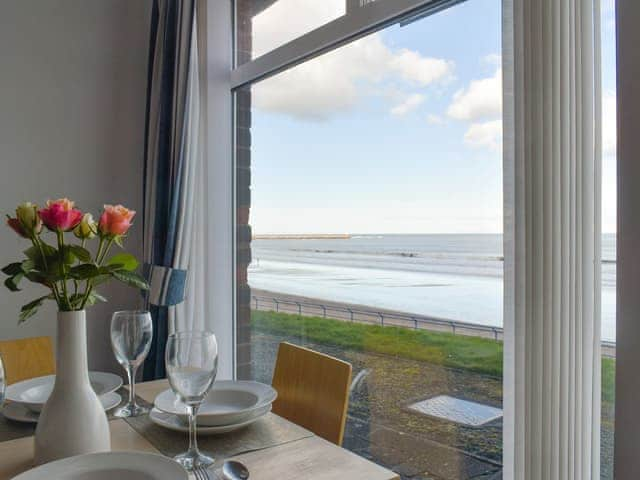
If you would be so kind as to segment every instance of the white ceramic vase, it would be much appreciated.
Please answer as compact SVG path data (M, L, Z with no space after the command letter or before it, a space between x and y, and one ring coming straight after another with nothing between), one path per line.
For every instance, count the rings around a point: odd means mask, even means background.
M86 338L86 321L85 310L84 311L59 312L57 319L56 356L56 377L53 391L41 412L35 435L35 463L38 465L58 459L76 455L110 450L110 435L108 421L103 406L90 384L88 370Z

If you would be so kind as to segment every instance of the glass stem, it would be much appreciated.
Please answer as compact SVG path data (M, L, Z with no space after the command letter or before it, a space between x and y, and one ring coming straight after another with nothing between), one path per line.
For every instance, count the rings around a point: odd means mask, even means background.
M129 384L129 405L136 405L135 396L135 377L136 367L129 365L127 368L127 372Z
M199 454L198 450L197 441L197 434L196 430L197 426L196 418L199 405L188 405L189 421L189 453L193 454L193 456L197 456Z

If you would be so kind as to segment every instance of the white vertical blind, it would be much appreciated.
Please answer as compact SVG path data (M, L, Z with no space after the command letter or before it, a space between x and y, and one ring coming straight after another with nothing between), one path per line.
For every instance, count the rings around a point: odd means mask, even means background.
M599 49L598 0L504 0L505 138L505 417L504 440L505 479L587 480L599 478L600 381L600 174L599 101Z

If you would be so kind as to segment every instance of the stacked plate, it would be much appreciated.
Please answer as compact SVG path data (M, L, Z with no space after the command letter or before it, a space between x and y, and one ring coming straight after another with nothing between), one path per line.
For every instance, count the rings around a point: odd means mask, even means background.
M188 480L188 474L181 466L171 459L156 454L137 452L104 452L71 457L48 463L30 470L17 476L13 480L79 480L84 479L101 480L117 478L119 480Z
M6 387L6 398L7 402L2 409L2 413L6 418L20 422L37 423L40 412L52 392L55 380L55 374L34 378L15 383ZM106 411L115 407L121 402L121 396L116 392L122 385L122 379L116 375L104 372L89 372L90 381L94 390L99 397Z
M251 381L217 381L203 401L197 414L198 433L205 435L228 433L251 424L270 412L272 403L277 398L277 393L271 386ZM150 413L150 417L153 422L162 427L181 432L188 432L188 416L186 407L171 390L165 390L156 397L153 408Z

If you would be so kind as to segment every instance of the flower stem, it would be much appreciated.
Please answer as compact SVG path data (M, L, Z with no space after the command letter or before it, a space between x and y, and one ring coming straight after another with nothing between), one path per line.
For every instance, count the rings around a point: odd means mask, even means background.
M71 309L67 288L66 278L66 274L64 250L64 245L63 232L57 229L56 233L57 237L60 263L60 271L62 278L63 302L64 305L60 306L66 311L70 311Z
M45 272L48 271L48 264L42 243L38 236L34 233L31 239L33 244L39 249L43 263L44 268ZM60 307L60 296L58 292L56 283L54 281L50 286L56 302Z
M101 236L97 253L96 254L96 262L98 267L102 266L102 262L103 262L113 243L114 239L110 238L107 243L106 248L103 249L104 244L104 240ZM89 279L87 283L87 287L85 295L81 304L80 309L83 310L93 290L93 284L92 279Z

